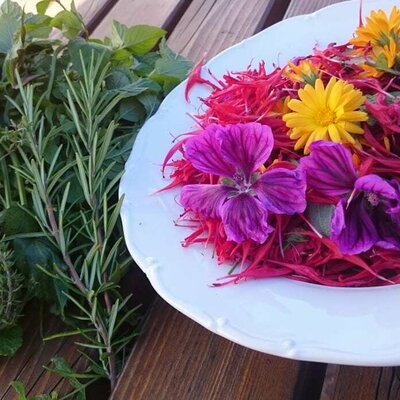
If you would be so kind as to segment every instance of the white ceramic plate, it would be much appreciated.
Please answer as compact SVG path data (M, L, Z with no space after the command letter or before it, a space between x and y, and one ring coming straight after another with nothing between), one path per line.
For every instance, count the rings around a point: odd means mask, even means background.
M181 240L192 231L187 228L176 228L174 222L182 210L175 200L179 191L169 191L159 195L151 195L169 182L161 177L160 164L171 145L173 136L192 130L194 122L185 114L196 112L200 104L197 97L207 95L207 88L196 86L191 93L192 104L184 102L184 82L167 97L156 114L144 126L138 136L121 182L120 193L125 195L122 211L122 217L126 242L133 257L147 275L157 292L174 307L210 330L240 344L259 351L294 359L356 365L379 366L400 365L400 286L373 288L331 288L283 279L249 281L220 288L212 288L208 285L228 272L228 266L218 266L211 253L200 246L181 247ZM292 57L310 54L315 43L322 47L333 41L343 44L350 38L358 23L359 0L336 4L309 15L295 17L281 22L219 54L206 65L219 77L228 70L235 71L245 69L251 60L255 67L261 59L266 60L268 68L274 63L284 63ZM387 11L398 2L386 0L364 1L363 14L368 15L370 10L381 8Z

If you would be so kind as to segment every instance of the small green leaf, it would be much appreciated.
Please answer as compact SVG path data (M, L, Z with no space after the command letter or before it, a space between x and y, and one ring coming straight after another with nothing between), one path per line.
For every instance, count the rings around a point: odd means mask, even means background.
M18 20L20 20L23 12L21 7L17 2L9 0L5 0L1 5L0 10L0 14L4 14L12 17Z
M18 400L27 400L24 386L22 382L18 381L13 381L11 384L11 385L16 392L18 396Z
M119 89L130 84L130 79L131 73L128 69L121 67L119 67L114 69L111 73L106 79L106 85L107 89Z
M126 26L114 20L112 23L112 28L111 43L114 48L120 48L124 47L124 42L126 33L128 29Z
M35 220L25 211L21 208L13 204L11 207L0 212L0 231L7 236L10 236L18 234L34 232L38 230L38 226Z
M145 92L138 95L137 98L142 105L143 105L145 109L147 114L147 118L150 118L155 112L158 108L161 102L160 98L159 98L158 94Z
M136 96L146 91L150 91L157 92L161 91L161 88L157 83L150 79L146 78L138 78L133 82L125 86L118 89L119 92L122 92L130 96Z
M151 78L163 85L164 91L165 95L184 79L186 78L189 72L192 67L192 63L175 53L166 45L165 40L162 40L160 47L160 58L156 60L154 70L151 75Z
M127 48L134 54L141 55L146 53L152 49L162 37L164 37L167 32L163 29L146 25L139 25L128 28L124 25L114 21L113 24L111 42L114 48Z
M388 68L388 62L386 57L384 53L380 53L376 60L376 67L380 69L380 68L384 68L382 69Z
M157 60L158 60L160 56L158 52L150 52L140 56L136 56L135 59L136 61L133 67L134 72L138 75L141 76L145 77L153 73L155 68L155 64Z
M47 240L39 238L29 239L18 238L13 241L15 256L15 263L18 269L27 277L26 280L28 290L37 297L57 304L61 311L65 304L62 301L60 293L61 290L66 291L64 285L55 280L53 280L40 269L37 265L48 271L52 271L54 264L63 270L64 264L58 252Z
M43 1L39 1L36 5L36 9L38 13L39 14L44 15L46 12L49 6L52 1L53 0L41 0Z
M132 122L137 122L141 121L145 119L145 111L142 105L134 98L128 98L120 101L119 112L119 118L125 120Z
M56 28L62 31L65 36L69 39L75 38L84 28L80 20L77 15L70 11L64 10L58 13L51 21L51 25Z
M111 59L111 63L116 66L131 66L134 61L133 57L130 51L124 49L119 48L114 50L113 51Z
M22 339L23 333L22 328L18 326L14 326L1 331L0 332L0 356L10 356L16 353L16 352L21 346L23 342L23 337Z
M331 232L331 222L333 214L335 208L333 205L329 205L309 203L307 210L307 214L310 222L320 234L326 237L329 237Z
M19 21L15 18L6 14L2 14L4 15L0 15L0 53L6 54L11 51L14 45L15 37L18 31L20 25Z
M32 38L39 38L44 39L48 38L51 32L52 28L50 24L51 20L51 17L44 15L40 15L28 14L25 19L24 27L26 35Z

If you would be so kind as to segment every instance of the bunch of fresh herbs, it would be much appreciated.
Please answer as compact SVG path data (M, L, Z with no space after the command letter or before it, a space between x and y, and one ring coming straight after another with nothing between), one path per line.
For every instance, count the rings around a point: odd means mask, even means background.
M54 17L46 16L46 10L51 1L45 0L38 3L37 14L27 14L15 3L6 0L0 10L0 275L0 355L10 355L20 346L22 334L17 322L25 303L35 297L51 305L52 311L60 316L73 329L57 336L79 334L78 342L91 362L84 384L75 382L76 392L84 397L84 387L100 377L107 377L113 389L122 366L125 349L136 333L137 314L129 305L129 297L120 295L119 282L132 262L124 243L119 214L123 199L118 199L118 185L138 129L157 109L164 96L187 75L190 64L166 46L164 29L147 26L127 27L117 22L113 23L112 36L103 40L90 39L82 18L72 4L71 10L64 9ZM70 374L68 367L57 359L56 372Z

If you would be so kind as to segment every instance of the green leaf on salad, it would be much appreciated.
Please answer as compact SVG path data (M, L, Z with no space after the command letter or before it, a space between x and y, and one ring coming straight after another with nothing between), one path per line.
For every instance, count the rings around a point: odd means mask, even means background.
M319 204L309 203L306 211L310 222L319 233L325 237L329 237L331 232L331 222L333 214L335 207L332 205Z

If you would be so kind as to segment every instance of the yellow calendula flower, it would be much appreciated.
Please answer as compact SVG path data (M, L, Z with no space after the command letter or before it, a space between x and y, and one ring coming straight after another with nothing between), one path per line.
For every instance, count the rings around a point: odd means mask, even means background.
M291 62L288 62L287 66L283 69L282 74L289 79L294 82L306 83L313 84L319 76L319 72L316 66L307 60L301 60L297 65Z
M350 43L357 47L364 47L368 45L375 46L382 46L388 45L391 37L396 41L398 41L400 34L400 10L394 5L389 16L382 10L372 11L369 17L366 18L366 23L363 25L357 28L354 38L350 40Z
M364 76L380 77L383 73L384 69L389 69L393 68L399 59L400 51L400 11L397 7L393 7L389 17L384 11L380 10L371 12L370 16L366 18L366 24L357 28L354 38L349 41L354 45L354 54L365 57L364 48L371 48L366 58L366 62L359 64L365 71Z
M311 143L318 140L329 140L334 142L356 144L357 140L352 136L365 133L359 123L368 119L367 113L358 110L364 102L365 98L360 90L355 89L353 85L332 77L325 88L321 79L317 79L314 87L308 83L303 89L299 89L298 94L299 99L291 99L287 106L293 111L284 115L283 119L290 130L289 135L291 139L297 140L295 146L295 150L304 148L304 153L308 154Z

